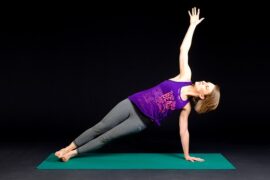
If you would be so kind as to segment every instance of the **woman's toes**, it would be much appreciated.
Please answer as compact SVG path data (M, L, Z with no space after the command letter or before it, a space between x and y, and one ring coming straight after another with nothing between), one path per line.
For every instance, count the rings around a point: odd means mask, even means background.
M58 151L56 151L55 154L57 156L61 155L60 154L60 150Z
M65 162L69 160L65 157L61 157L61 159L64 163Z
M62 161L66 162L71 158L75 156L77 155L75 154L77 154L75 150L71 151L63 155L61 158Z
M65 154L65 155L62 156L61 159L63 162L66 162L70 159L70 155Z
M66 149L62 148L64 149L58 150L60 151L55 152L55 156L59 157L58 158L62 157L65 153L67 153Z
M59 157L60 153L60 151L56 151L58 152L55 152L55 156Z

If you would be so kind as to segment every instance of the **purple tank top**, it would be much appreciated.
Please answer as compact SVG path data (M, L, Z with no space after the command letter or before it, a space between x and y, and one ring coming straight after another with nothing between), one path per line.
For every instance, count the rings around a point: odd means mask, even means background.
M179 110L183 108L189 101L189 99L185 100L182 100L180 96L181 89L183 86L192 85L191 81L182 82L178 82L171 80L165 80L151 88L135 93L127 97L132 102L140 109L143 114L150 118L153 122L159 126L161 126L161 122L165 119L170 115L171 115L174 110Z

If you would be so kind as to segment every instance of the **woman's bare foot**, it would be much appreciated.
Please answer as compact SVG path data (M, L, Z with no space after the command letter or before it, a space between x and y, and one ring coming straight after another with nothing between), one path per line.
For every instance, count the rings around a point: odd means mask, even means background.
M63 148L60 150L56 152L55 151L55 156L57 156L59 158L63 157L63 155L73 150L74 149L76 149L76 145L72 142L70 145L65 148Z
M69 150L65 148L62 148L62 149L56 152L55 153L55 157L56 155L59 159L60 158L65 154L69 152Z
M63 162L67 162L69 159L77 155L78 154L76 149L74 150L73 150L65 154L61 157L61 159Z

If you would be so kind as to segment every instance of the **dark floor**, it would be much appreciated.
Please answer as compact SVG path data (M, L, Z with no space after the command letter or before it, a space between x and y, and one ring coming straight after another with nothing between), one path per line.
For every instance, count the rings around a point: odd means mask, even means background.
M116 180L123 179L140 179L181 180L186 179L190 180L195 179L201 180L203 179L212 180L231 179L236 180L240 179L249 180L270 180L270 145L257 145L217 143L205 143L194 145L192 146L193 152L211 152L222 153L236 168L236 170L37 170L36 167L40 163L51 153L57 150L65 144L57 142L1 142L1 147L0 151L1 155L0 167L0 180L22 180L27 179L40 180L81 179L79 180L88 179L86 180L93 179L97 180L102 179L112 179ZM143 151L143 148L137 148L130 145L125 149L123 148L119 151L119 146L116 148L117 143L124 143L123 142L116 142L101 149L100 152L127 152ZM166 150L153 150L146 148L143 152L163 152ZM158 142L161 144L167 144L167 148L170 148L170 143L172 144L176 142L165 141L167 142ZM174 150L169 152L175 152L175 148ZM194 149L202 149L196 151ZM176 151L176 152L183 153L180 151ZM153 144L157 143L156 140Z

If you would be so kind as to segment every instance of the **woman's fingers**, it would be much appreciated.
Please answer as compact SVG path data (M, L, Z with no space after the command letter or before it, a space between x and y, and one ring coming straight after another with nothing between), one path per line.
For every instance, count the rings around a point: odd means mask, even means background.
M193 6L192 11L192 15L198 15L199 17L200 13L200 11L199 7L197 11L195 6L194 8ZM189 12L189 14L190 14L190 13Z
M201 18L199 21L199 23L205 19L206 18Z
M200 161L201 162L205 160L200 158L199 158L195 158L196 161Z
M194 15L197 16L199 15L199 9L197 10L195 6L194 9Z
M191 17L192 16L189 10L188 12L189 16Z
M202 162L206 160L203 159L194 157L190 157L186 160L193 161L191 162L197 161Z
M199 7L197 11L196 12L196 7L194 7L191 9L191 13L189 10L188 12L190 16L198 15L199 17L200 11Z

